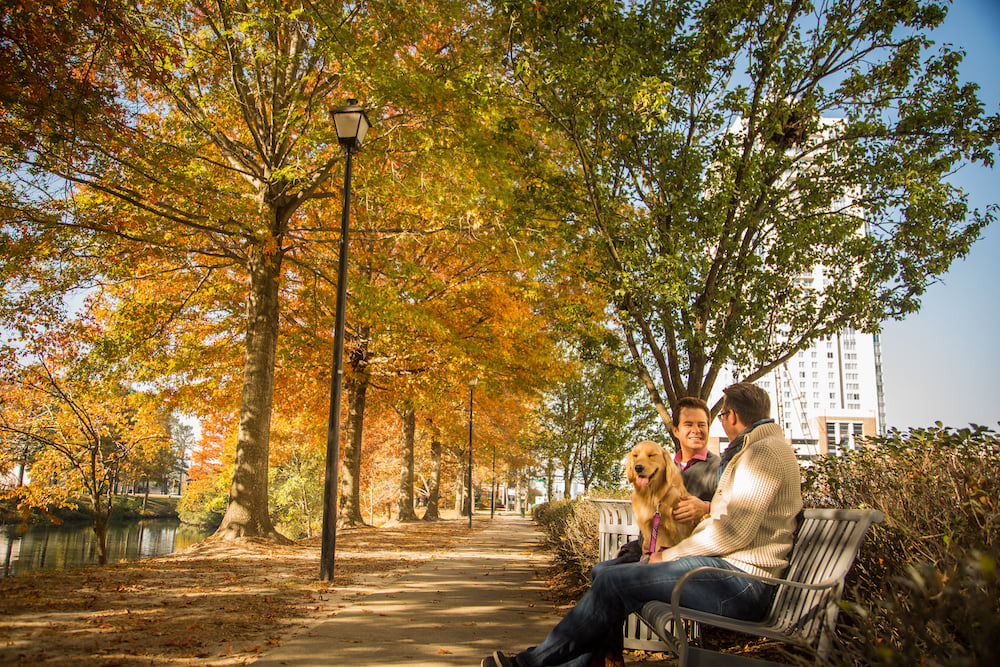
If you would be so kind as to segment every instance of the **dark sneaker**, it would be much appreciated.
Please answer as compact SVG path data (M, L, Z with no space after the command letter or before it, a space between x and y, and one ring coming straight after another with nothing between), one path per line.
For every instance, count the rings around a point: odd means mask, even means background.
M513 657L508 657L499 651L495 651L492 656L492 661L496 667L516 667L516 663Z
M482 659L480 667L498 667L492 655Z

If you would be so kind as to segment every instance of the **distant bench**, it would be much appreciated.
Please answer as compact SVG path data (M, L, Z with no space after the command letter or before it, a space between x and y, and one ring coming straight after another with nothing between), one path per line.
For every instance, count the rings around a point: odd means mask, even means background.
M731 665L735 667L774 664L741 656L714 652L689 644L689 636L698 637L698 623L777 640L812 650L821 659L829 654L846 576L854 562L863 539L870 526L883 520L883 513L873 510L833 509L805 509L802 514L795 536L789 566L783 578L778 579L747 574L744 576L776 584L778 588L768 612L761 621L745 621L680 607L680 593L692 573L681 578L674 590L670 601L650 601L627 619L623 630L625 648L677 653L681 667L705 665ZM600 559L612 559L622 544L639 537L629 500L592 500L600 511ZM712 569L698 568L691 573Z

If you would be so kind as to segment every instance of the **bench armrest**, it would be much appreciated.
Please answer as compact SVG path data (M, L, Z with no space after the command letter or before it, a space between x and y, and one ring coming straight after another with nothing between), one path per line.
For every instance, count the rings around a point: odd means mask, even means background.
M687 572L679 579L672 592L670 603L673 616L678 619L683 618L681 611L680 598L683 587L690 582L691 578L699 573L714 572L729 574L782 587L797 588L805 590L815 590L819 591L836 588L842 584L842 577L835 577L813 584L791 581L781 578L734 571L730 569L707 566L700 566Z

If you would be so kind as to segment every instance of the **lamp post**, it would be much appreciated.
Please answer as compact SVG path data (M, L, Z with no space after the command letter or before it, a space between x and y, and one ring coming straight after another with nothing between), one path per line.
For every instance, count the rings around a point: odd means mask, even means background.
M339 257L333 357L331 379L331 394L328 425L320 569L320 580L332 581L334 573L336 532L340 427L343 377L343 356L346 298L350 191L353 154L360 148L370 125L365 110L357 104L357 99L349 99L346 106L331 109L340 145L346 152L346 158Z
M473 415L473 402L474 390L479 378L475 378L469 382L470 392L469 415L469 441L468 464L468 478L467 482L468 490L469 510L468 527L472 529L473 499L472 481L473 477L472 472Z

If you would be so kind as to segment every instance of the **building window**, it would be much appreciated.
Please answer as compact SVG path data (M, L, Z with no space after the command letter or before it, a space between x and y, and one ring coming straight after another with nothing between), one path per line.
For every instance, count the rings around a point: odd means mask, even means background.
M826 425L826 437L828 453L833 454L839 453L839 447L837 446L836 435L836 427L835 423L829 422Z

